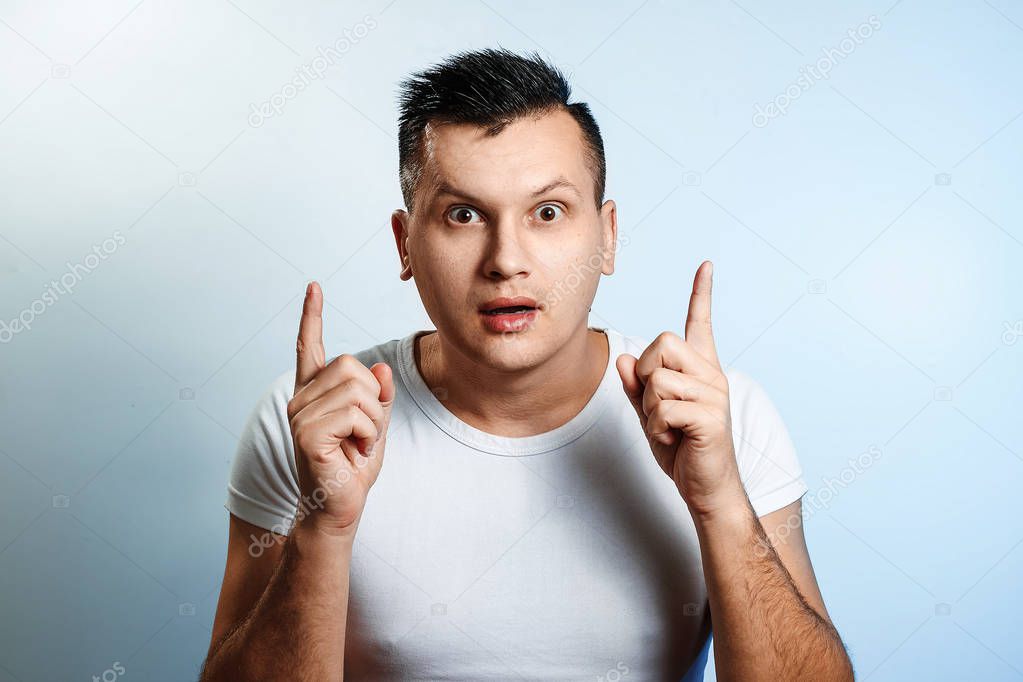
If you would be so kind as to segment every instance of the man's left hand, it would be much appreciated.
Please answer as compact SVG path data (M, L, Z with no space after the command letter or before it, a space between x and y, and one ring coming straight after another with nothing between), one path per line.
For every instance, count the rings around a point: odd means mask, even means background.
M732 437L728 382L719 362L714 342L711 319L712 263L704 261L696 272L685 325L685 339L670 331L662 332L637 359L629 354L620 355L616 362L625 391L637 412L656 461L673 481L694 515L714 514L744 503L745 493L738 473Z

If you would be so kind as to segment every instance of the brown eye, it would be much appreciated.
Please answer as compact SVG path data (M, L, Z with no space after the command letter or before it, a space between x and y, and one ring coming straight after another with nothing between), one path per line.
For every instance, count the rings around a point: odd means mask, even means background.
M536 214L543 222L551 222L559 218L563 210L558 206L551 204L547 204L542 206L537 210Z
M472 209L465 207L457 207L450 210L448 214L449 219L460 224L470 224L475 216L478 218L478 213Z

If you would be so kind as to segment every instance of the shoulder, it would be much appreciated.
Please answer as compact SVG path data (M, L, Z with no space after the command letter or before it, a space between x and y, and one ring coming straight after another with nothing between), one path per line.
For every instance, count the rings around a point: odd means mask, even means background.
M728 382L730 401L734 412L738 411L742 416L749 417L759 415L766 409L773 409L773 405L764 387L755 379L744 371L733 367L723 370Z
M729 383L729 395L734 449L738 468L752 505L758 516L762 516L800 498L807 490L799 457L786 425L779 411L763 386L746 372L730 368L725 373Z

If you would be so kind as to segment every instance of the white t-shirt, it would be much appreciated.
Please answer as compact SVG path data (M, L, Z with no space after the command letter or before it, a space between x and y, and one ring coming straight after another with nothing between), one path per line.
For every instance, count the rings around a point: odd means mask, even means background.
M614 360L624 351L638 357L649 343L608 328L609 362L597 391L575 418L545 433L522 438L486 434L455 417L425 383L414 361L413 341L424 329L353 354L368 367L382 360L394 369L396 395L382 470L369 495L353 548L345 664L346 680L405 680L555 680L682 679L701 653L705 656L710 618L699 547L692 519L675 486L656 463L618 375ZM226 508L256 526L286 534L298 505L299 487L286 407L292 396L295 371L277 377L248 418L233 464ZM728 370L735 451L741 477L756 513L762 516L800 498L807 489L786 427L762 388L746 374ZM702 664L690 679L702 679Z

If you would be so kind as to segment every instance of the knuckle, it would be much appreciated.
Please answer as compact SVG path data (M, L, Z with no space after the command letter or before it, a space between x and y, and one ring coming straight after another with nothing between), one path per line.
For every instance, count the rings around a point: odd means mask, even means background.
M362 365L354 355L343 353L336 359L341 368L348 374L354 374Z
M640 407L645 416L650 417L652 414L655 408L660 401L654 393L648 391L643 394Z
M673 344L680 340L677 334L667 330L659 333L654 342L660 345Z
M645 431L648 436L653 436L657 434L665 432L667 429L667 425L663 422L659 420L651 418L647 423Z
M308 429L300 424L293 429L293 440L296 450L300 453L308 453L311 449L312 444L310 434Z
M309 459L314 463L320 465L327 465L331 463L334 458L330 452L316 452L309 455Z

